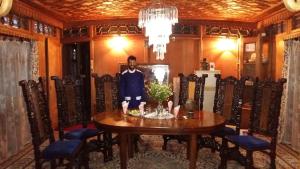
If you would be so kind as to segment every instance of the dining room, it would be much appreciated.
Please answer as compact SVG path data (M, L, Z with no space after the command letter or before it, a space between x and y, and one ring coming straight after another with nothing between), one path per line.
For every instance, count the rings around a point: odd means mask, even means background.
M196 1L168 0L131 0L127 1L115 0L65 0L61 1L39 0L0 0L0 78L2 82L0 86L0 168L6 169L23 168L56 168L127 169L156 169L249 168L295 169L300 168L300 107L299 103L300 85L300 42L300 2L292 0L229 1L225 0Z

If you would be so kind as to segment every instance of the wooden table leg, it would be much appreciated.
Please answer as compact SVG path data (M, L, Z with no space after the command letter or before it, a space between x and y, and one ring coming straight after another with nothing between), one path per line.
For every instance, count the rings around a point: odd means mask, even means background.
M120 137L120 161L121 169L127 169L127 165L128 153L128 134L124 133L119 133Z
M190 137L190 147L189 149L190 153L189 157L190 157L189 169L194 169L196 168L197 154L197 134L192 134Z
M190 157L190 147L191 149L190 144L190 139L192 138L189 138L187 142L187 148L186 152L187 150L186 155L186 157L189 161Z
M107 132L109 133L106 133L107 141L108 149L106 153L107 153L108 161L112 160L113 158L113 151L112 147L113 145L112 141L113 141L112 137L112 133L111 132Z
M133 157L133 153L134 151L133 149L134 145L133 147L134 142L133 141L134 139L132 134L130 135L128 135L128 152L129 158L132 158Z

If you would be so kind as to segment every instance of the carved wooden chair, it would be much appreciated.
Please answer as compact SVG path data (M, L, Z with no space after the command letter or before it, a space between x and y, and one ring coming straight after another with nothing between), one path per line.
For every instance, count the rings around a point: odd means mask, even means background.
M202 77L198 77L197 75L193 74L187 75L189 76L185 76L181 72L178 76L180 77L180 82L179 101L179 105L183 106L183 108L187 108L187 101L190 101L192 105L192 109L190 105L188 106L190 110L188 111L193 111L197 110L199 111L203 109L204 94L205 78L209 76L207 74L203 74ZM162 149L166 150L168 140L177 139L180 144L183 141L187 141L187 137L179 135L180 136L172 135L164 135L163 138L164 139L164 143Z
M83 161L86 168L90 168L88 166L88 162L82 158L85 154L83 152L83 147L84 143L80 140L61 140L55 141L49 113L48 108L48 104L45 98L44 91L41 83L37 83L32 80L26 81L25 80L18 82L22 88L23 95L26 105L30 126L32 137L32 141L34 149L35 163L35 168L42 169L44 162L49 161L52 169L57 167L56 159L62 159L66 160L70 163L64 164L67 168L71 168L75 167L79 168ZM49 141L49 145L46 146L46 148L41 148L45 145L41 145L47 141Z
M184 76L182 73L178 75L180 78L180 85L179 100L179 104L183 106L185 105L188 100L192 100L195 104L194 109L197 110L202 110L203 108L204 95L205 79L205 78L209 76L207 74L203 74L202 77L198 77L197 75L193 74L191 74L187 76Z
M283 89L283 85L286 81L286 79L281 79L277 82L271 81L262 81L260 83L257 79L254 85L254 95L253 99L252 111L250 117L250 127L247 135L235 135L225 136L222 142L222 146L220 155L221 157L221 163L220 168L226 168L227 160L234 159L239 161L244 164L246 169L253 169L253 151L261 151L269 154L271 160L270 168L275 169L276 148L277 140L277 131L278 127L281 104L281 100ZM236 153L234 152L240 149L228 148L228 141L236 146L246 150L246 156L241 156L240 152ZM242 161L238 159L243 159Z
M57 103L58 115L58 119L59 139L84 139L95 136L99 133L92 124L93 123L88 124L91 120L87 117L87 113L85 111L85 107L83 99L82 90L82 84L81 79L75 79L67 78L61 79L56 76L52 76L51 79L54 80L55 84Z
M96 113L101 113L107 111L116 111L120 109L121 105L120 106L119 95L119 74L118 74L114 77L108 74L103 75L99 76L95 73L93 73L92 76L94 78L94 82L96 94ZM112 147L114 144L118 144L118 137L112 137L112 133L110 132L104 132L104 139L105 145L107 149L107 156L109 160L111 160L113 156L112 151Z
M220 137L222 138L227 135L239 135L240 131L241 114L243 101L244 92L245 86L245 82L249 77L242 77L240 80L232 76L227 77L222 79L220 74L215 75L216 79L216 88L214 102L213 112L220 114L226 118L226 126L219 130L212 132L209 137L201 137L199 140L199 146L208 147L212 148L212 151L218 150L219 152L221 144L216 141L214 137Z
M120 109L121 107L119 99L119 74L116 74L115 78L108 74L103 75L100 77L96 74L95 73L91 75L94 79L96 92L96 112L99 113L107 111L112 111Z
M58 116L58 125L59 137L61 140L66 139L79 139L85 141L86 143L85 147L87 152L96 151L101 151L104 155L104 161L109 161L106 151L105 144L102 138L103 131L97 129L89 118L85 108L82 85L82 78L78 79L67 78L61 79L56 76L52 76L51 79L54 80L55 84L57 102ZM89 139L94 138L96 139Z

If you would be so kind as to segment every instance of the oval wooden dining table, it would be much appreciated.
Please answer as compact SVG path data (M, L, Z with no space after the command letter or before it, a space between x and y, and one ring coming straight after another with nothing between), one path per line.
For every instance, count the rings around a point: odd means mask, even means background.
M197 149L197 136L203 134L208 134L215 130L219 129L225 125L225 119L220 115L214 113L208 112L198 111L200 112L194 112L192 116L188 115L184 112L180 112L178 118L164 119L151 119L143 117L137 117L124 114L120 112L103 112L93 116L94 123L99 127L105 130L105 131L117 133L119 134L120 142L120 163L121 169L126 169L127 167L128 152L130 151L131 144L127 144L130 140L130 136L134 134L155 134L162 135L160 134L173 135L189 135L189 146L187 150L189 158L189 169L196 169Z

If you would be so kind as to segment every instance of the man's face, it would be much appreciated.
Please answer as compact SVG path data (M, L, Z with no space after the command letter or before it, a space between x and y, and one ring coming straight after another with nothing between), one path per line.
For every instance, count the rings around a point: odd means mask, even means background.
M136 60L129 60L128 65L129 69L131 70L135 69L136 65Z

